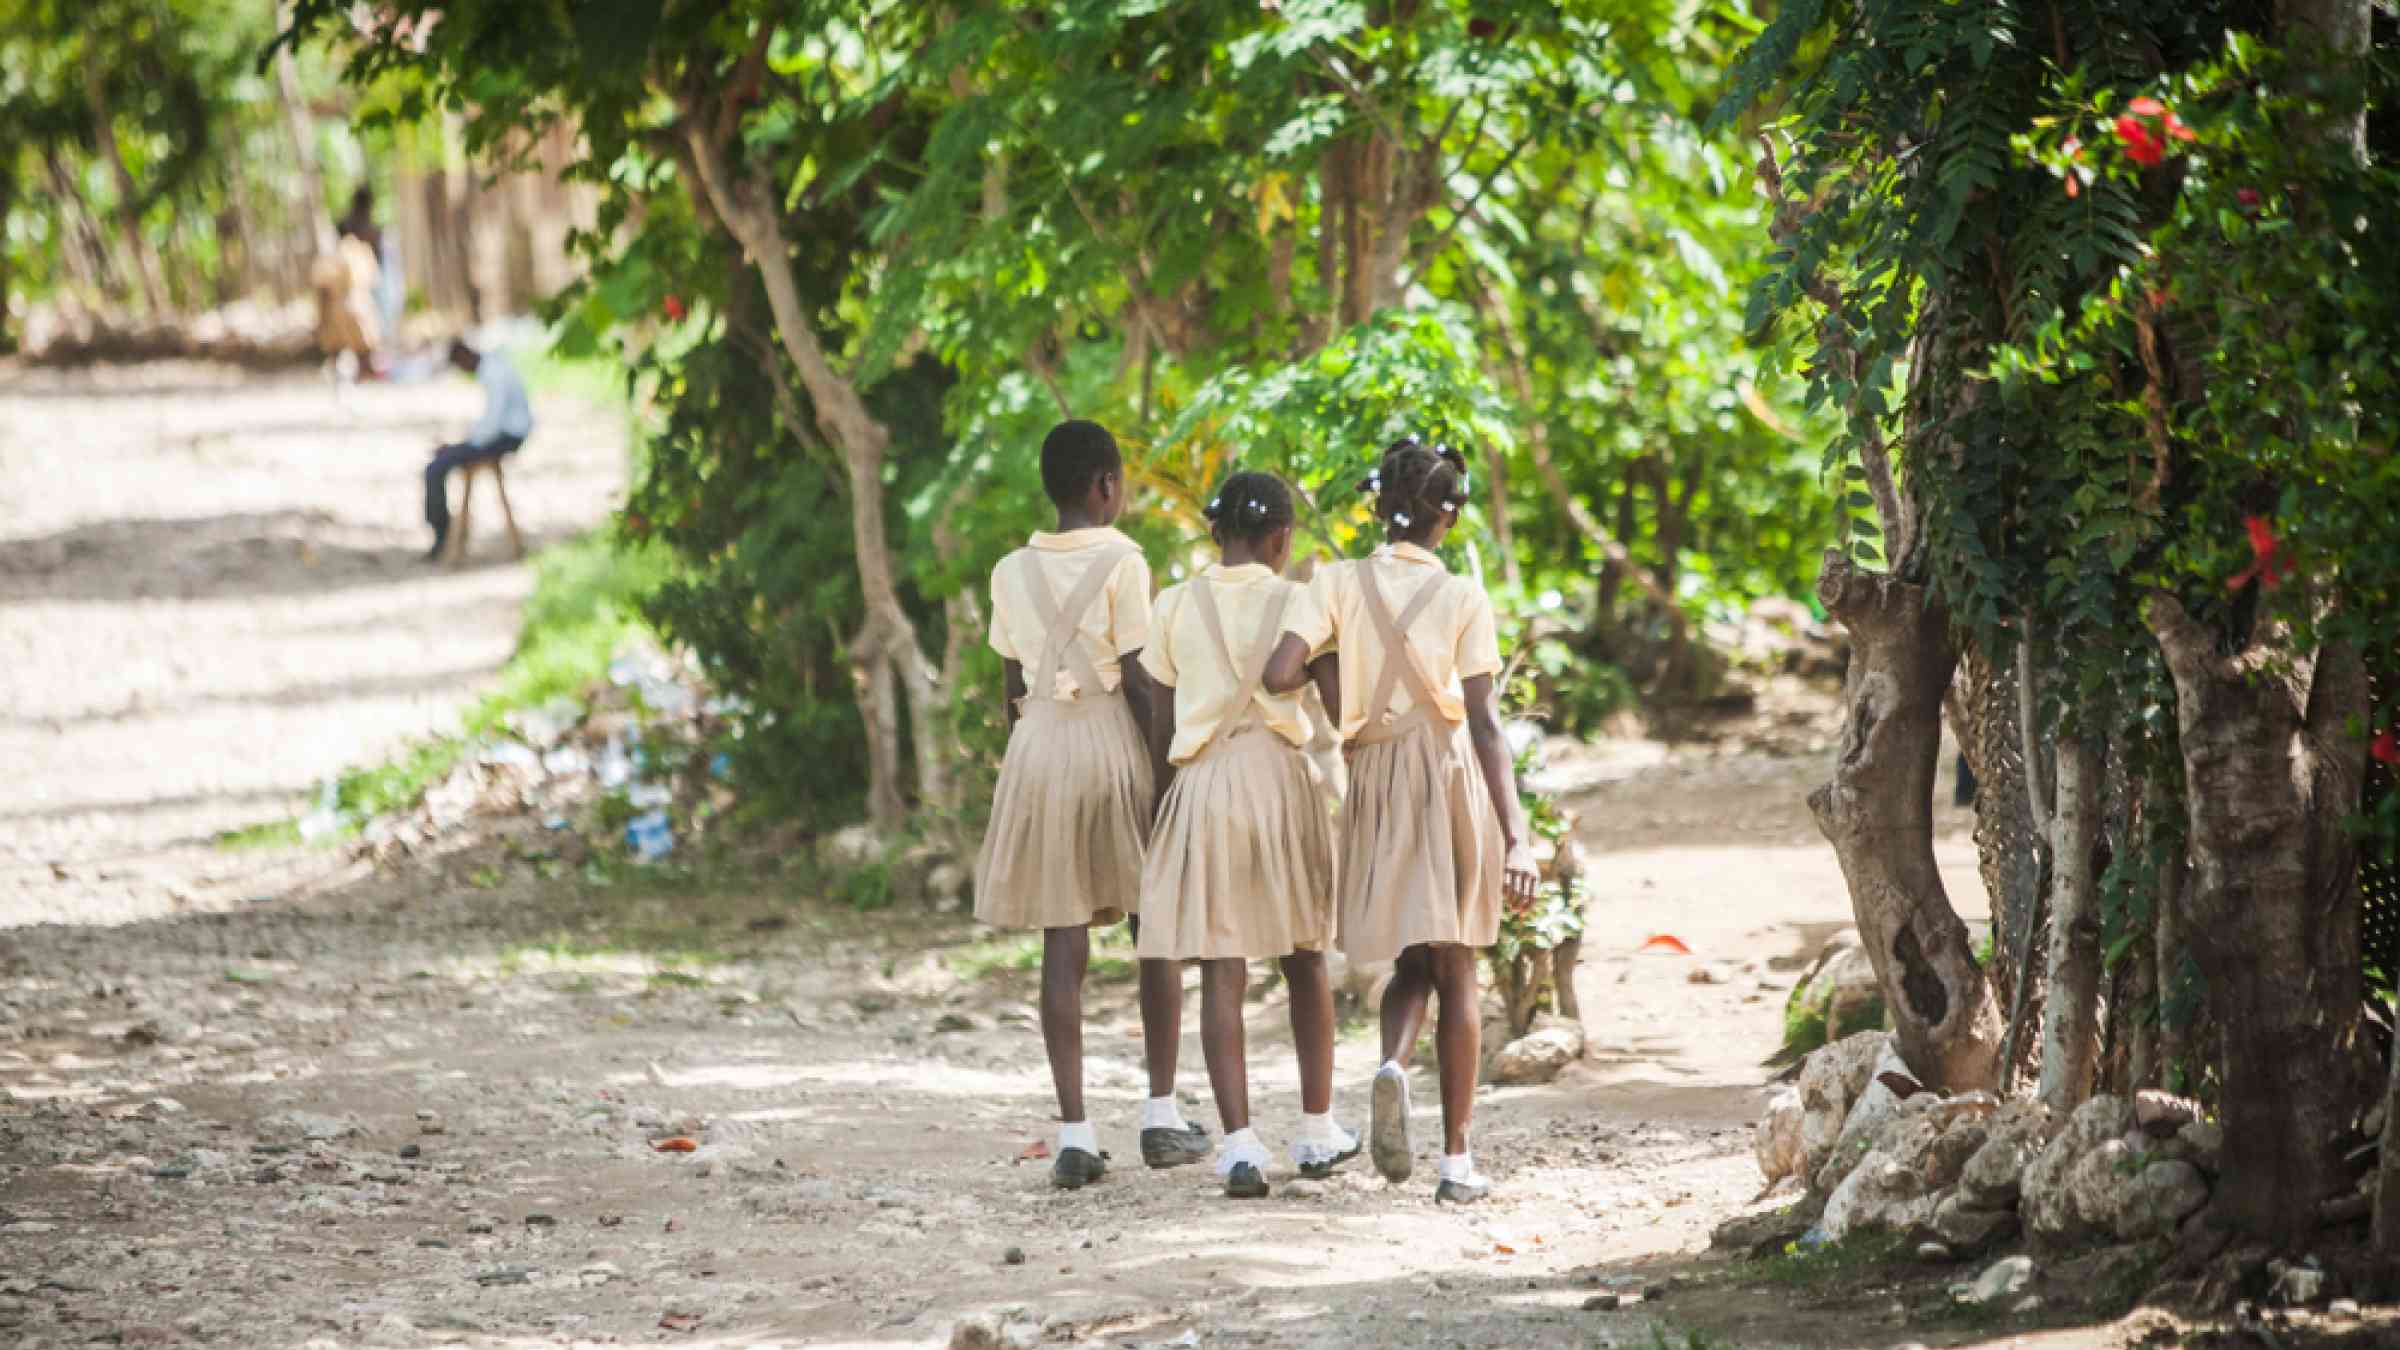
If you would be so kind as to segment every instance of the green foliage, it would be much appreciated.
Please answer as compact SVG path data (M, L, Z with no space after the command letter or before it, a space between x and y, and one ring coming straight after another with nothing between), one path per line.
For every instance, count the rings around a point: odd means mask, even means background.
M1349 0L1289 0L1274 8L1116 0L952 6L926 2L547 7L454 0L420 43L387 26L358 39L337 0L300 0L296 32L341 46L349 76L399 120L454 106L481 149L563 119L589 149L573 173L602 191L599 227L577 238L592 273L552 308L569 350L619 356L657 413L622 533L663 543L678 567L644 612L762 712L742 741L744 780L811 823L854 815L868 772L853 645L866 624L844 463L779 334L761 278L696 180L695 137L771 198L809 335L887 433L882 522L906 613L946 682L942 738L972 814L1002 746L997 663L980 647L982 597L993 562L1050 519L1033 466L1041 433L1068 411L1109 425L1128 449L1138 494L1127 526L1166 576L1196 560L1200 504L1234 465L1276 468L1303 488L1312 553L1354 553L1370 542L1353 486L1382 444L1403 428L1461 439L1478 455L1476 520L1456 537L1560 685L1622 630L1647 643L1665 629L1661 610L1600 558L1568 508L1599 516L1690 616L1804 585L1834 513L1816 474L1815 429L1746 351L1733 295L1756 273L1759 214L1736 147L1693 121L1720 55L1753 24L1733 7L1673 0L1438 0L1402 18ZM1610 695L1562 704L1569 715L1602 715ZM398 20L435 7L408 0L385 8Z

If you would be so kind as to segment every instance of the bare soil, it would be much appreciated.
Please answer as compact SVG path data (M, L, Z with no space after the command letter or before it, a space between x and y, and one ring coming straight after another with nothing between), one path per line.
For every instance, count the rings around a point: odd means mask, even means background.
M10 388L0 549L0 648L15 672L0 805L0 1063L0 1341L29 1345L947 1345L960 1319L992 1318L1015 1343L1133 1346L1901 1345L1998 1343L2013 1333L1946 1312L1951 1269L1864 1270L1810 1285L1704 1256L1710 1228L1758 1199L1749 1141L1792 972L1848 917L1841 877L1802 805L1822 758L1758 754L1760 742L1824 743L1836 712L1826 694L1780 689L1756 734L1708 747L1611 740L1558 756L1592 854L1595 901L1581 982L1592 1051L1554 1084L1484 1092L1475 1149L1500 1190L1473 1211L1432 1204L1433 1090L1419 1067L1417 1179L1391 1187L1359 1165L1319 1186L1277 1168L1269 1200L1227 1202L1203 1167L1151 1173L1138 1165L1139 1029L1130 983L1103 961L1088 1026L1094 1114L1114 1170L1086 1192L1055 1192L1034 1149L1055 1127L1023 947L952 916L833 908L781 856L546 879L524 843L496 840L375 875L311 850L272 855L270 868L202 845L208 832L291 809L317 778L450 716L505 653L525 575L514 566L436 573L417 564L413 464L442 425L471 413L472 390L365 391L352 415L307 382L145 372L138 381ZM605 419L550 413L515 494L530 526L551 537L595 518L617 482ZM1280 990L1260 985L1251 1017L1255 1117L1279 1148L1298 1112ZM2030 1345L2165 1343L2184 1329L2147 1313L2129 1322L2014 1333ZM1373 1030L1354 1008L1339 1050L1337 1112L1362 1123ZM1980 922L1983 906L1964 812L1945 814L1941 856L1955 898ZM1182 1055L1187 1112L1210 1122L1192 1003ZM2037 1286L2070 1323L2089 1276L2066 1271Z

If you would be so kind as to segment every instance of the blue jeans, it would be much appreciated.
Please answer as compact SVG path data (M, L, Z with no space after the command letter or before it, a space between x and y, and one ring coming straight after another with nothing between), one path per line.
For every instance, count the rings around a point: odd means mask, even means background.
M522 438L502 435L484 443L458 443L438 448L425 470L425 519L438 535L446 535L450 519L446 498L446 479L453 470L473 464L497 460L517 450L522 445Z

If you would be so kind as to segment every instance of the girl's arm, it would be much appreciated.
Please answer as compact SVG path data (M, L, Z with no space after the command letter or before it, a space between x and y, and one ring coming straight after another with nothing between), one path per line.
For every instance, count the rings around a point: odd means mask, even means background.
M1286 631L1269 658L1261 684L1270 693L1280 695L1296 691L1310 676L1309 644L1297 634Z
M1022 663L1014 659L1004 659L1004 720L1006 728L1012 731L1020 716L1020 702L1027 692Z
M1315 683L1323 706L1334 727L1338 729L1341 725L1341 700L1338 665L1338 653L1329 652L1308 663L1308 675Z
M1463 687L1469 728L1477 762L1499 820L1505 848L1504 885L1508 899L1517 906L1532 904L1540 878L1525 836L1511 760L1498 716L1496 688L1492 676L1480 675L1464 680Z
M1155 692L1148 740L1153 769L1155 792L1152 818L1161 809L1176 775L1176 768L1169 756L1177 731L1175 687L1158 683L1144 671L1144 677L1150 681Z

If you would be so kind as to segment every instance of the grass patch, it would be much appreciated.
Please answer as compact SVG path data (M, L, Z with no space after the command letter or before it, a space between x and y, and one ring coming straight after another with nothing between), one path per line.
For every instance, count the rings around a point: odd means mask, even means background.
M258 849L277 849L297 847L303 842L297 818L287 818L219 832L211 841L217 849L228 851L244 851Z
M1006 974L1038 974L1042 965L1043 937L1039 932L1010 934L965 946L945 957L946 963L966 979L979 981ZM1138 970L1133 943L1120 924L1094 930L1087 978L1093 982L1116 983L1133 980Z
M419 741L386 762L346 773L337 781L337 804L360 820L410 808L455 769L480 738L504 730L506 716L561 695L574 696L605 676L609 661L626 640L646 630L638 614L638 601L664 581L668 568L664 552L654 547L624 548L599 531L543 551L535 560L535 580L515 651L501 670L497 687L466 713L460 733Z
M1757 1275L1766 1282L1797 1289L1815 1289L1851 1280L1866 1272L1902 1261L1908 1253L1908 1243L1904 1235L1884 1233L1862 1233L1812 1249L1801 1249L1797 1243L1787 1245L1785 1252L1761 1261Z

